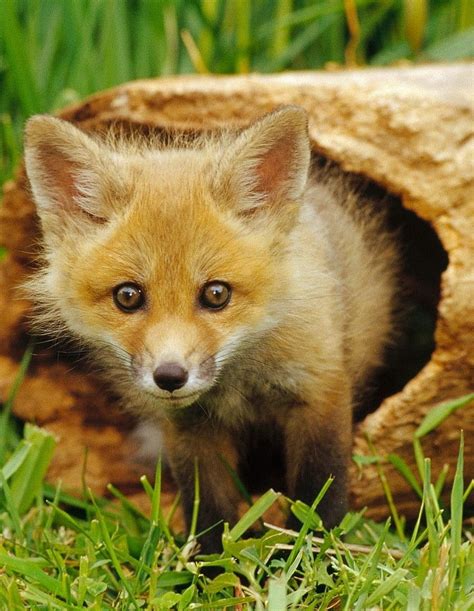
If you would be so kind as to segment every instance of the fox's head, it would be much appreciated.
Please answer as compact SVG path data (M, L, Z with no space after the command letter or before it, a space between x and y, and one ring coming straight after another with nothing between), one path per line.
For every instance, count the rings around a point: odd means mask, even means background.
M285 305L285 251L289 234L298 217L298 204L306 185L310 155L306 116L302 109L288 106L266 116L240 133L205 139L190 145L179 143L165 147L143 142L93 138L61 119L38 115L29 120L26 130L26 167L43 232L44 267L28 284L29 296L39 304L39 324L60 332L66 331L93 348L111 370L114 385L150 409L184 407L212 388L224 366L232 366L233 357L275 327Z

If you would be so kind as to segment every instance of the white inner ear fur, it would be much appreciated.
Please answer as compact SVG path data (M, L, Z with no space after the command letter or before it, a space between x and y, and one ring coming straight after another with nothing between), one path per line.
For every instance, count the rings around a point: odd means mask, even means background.
M310 161L310 147L307 129L307 115L301 108L288 106L267 116L241 133L225 152L220 162L215 182L218 196L233 200L234 206L241 213L263 209L270 213L286 203L294 202L300 198L306 185Z
M100 196L104 191L103 176L117 176L119 169L107 149L72 125L62 120L47 116L36 116L29 120L26 129L25 159L27 172L31 187L45 231L57 232L67 219L81 217L81 211L99 219L107 218L111 212L104 207L104 198Z

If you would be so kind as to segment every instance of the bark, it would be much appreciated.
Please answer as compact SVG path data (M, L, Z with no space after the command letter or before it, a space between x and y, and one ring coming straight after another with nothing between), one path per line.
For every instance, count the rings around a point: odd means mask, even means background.
M325 73L294 73L275 76L217 77L179 77L133 82L96 95L58 114L88 130L98 130L114 121L138 129L166 129L205 130L228 125L243 125L282 104L301 104L309 113L313 151L341 165L346 170L371 180L433 228L450 260L442 275L434 351L429 362L399 392L386 398L379 407L355 427L354 454L370 456L369 438L378 455L398 454L415 470L411 439L418 425L433 405L472 392L474 385L474 293L473 114L471 99L473 65L462 65ZM22 419L36 421L58 435L59 443L48 477L52 482L61 479L67 489L80 489L85 446L87 450L86 482L100 493L110 481L130 494L138 492L137 481L145 466L131 459L134 443L128 434L134 422L115 407L116 402L84 366L39 344L28 374L15 400L14 413ZM22 168L15 179L4 186L4 203L0 211L0 243L8 247L8 254L0 264L0 399L7 397L28 339L27 321L30 304L22 300L16 287L34 266L37 222ZM474 402L453 414L423 440L424 452L433 459L434 476L448 463L447 489L452 481L462 428L465 436L465 474L474 474ZM357 508L368 506L368 515L378 519L389 514L376 466L369 465L360 470L354 466L351 476L352 504ZM399 510L411 519L419 509L416 496L387 460L384 470ZM427 247L418 254L429 270L433 252ZM165 492L165 503L172 497L173 485L168 477Z

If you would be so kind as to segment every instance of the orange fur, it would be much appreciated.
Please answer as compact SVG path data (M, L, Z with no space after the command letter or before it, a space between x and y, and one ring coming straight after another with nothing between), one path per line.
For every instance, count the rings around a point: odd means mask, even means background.
M69 333L90 347L111 383L133 410L163 423L164 444L180 487L188 492L194 457L198 459L209 496L201 525L205 527L219 515L232 520L235 495L215 456L248 426L276 426L282 429L289 490L311 502L321 482L332 472L339 478L340 492L327 504L345 504L345 471L350 451L352 396L381 362L384 349L392 334L397 252L381 222L363 210L341 176L313 169L309 177L310 151L304 111L288 106L265 117L237 135L230 133L186 144L178 140L163 148L155 142L93 139L59 119L42 116L32 118L27 125L26 166L44 232L42 269L27 285L28 294L38 303L38 326L48 333ZM202 285L213 280L225 281L233 288L229 305L218 312L203 308L197 300ZM113 287L131 281L144 289L145 305L134 313L124 313L113 304ZM163 362L177 363L190 373L184 387L172 392L159 388L152 377L155 370ZM300 481L309 468L309 493ZM229 450L234 466L239 465L235 453Z

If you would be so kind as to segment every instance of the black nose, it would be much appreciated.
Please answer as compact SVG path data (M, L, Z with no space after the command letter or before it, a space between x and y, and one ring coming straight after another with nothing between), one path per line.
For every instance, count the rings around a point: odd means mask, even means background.
M171 392L183 387L186 383L188 379L188 371L177 363L171 363L165 363L157 367L154 372L153 375L154 380L158 387Z

